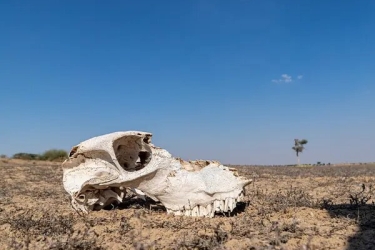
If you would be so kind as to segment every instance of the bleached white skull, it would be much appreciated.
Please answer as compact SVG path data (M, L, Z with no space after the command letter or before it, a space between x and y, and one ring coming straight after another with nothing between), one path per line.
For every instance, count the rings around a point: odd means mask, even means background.
M192 161L188 162L171 156L169 152L151 144L152 133L133 131L126 131L107 134L89 139L72 148L68 159L63 164L63 184L66 191L70 194L72 206L76 210L86 212L90 210L99 210L115 201L122 202L124 198L126 189L131 189L140 195L145 195L156 201L160 201L166 208L167 212L177 215L214 217L215 212L227 212L232 211L243 197L244 189L251 181L239 176L235 169L226 167L215 161Z

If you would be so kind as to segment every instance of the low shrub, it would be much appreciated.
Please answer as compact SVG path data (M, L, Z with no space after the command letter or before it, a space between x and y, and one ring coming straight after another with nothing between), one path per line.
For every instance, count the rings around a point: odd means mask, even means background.
M14 154L12 158L16 159L29 160L38 160L40 157L41 156L37 154L23 153L18 153Z
M32 160L52 161L62 161L68 158L68 153L64 150L55 149L51 149L46 151L42 154L21 153L17 153L13 155L13 159Z
M68 153L66 151L62 150L55 149L51 149L43 153L40 158L41 160L54 161L61 161L65 160L68 156Z

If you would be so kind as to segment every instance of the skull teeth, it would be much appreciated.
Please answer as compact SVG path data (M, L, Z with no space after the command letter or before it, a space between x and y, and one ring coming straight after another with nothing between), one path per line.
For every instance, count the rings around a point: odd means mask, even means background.
M238 200L239 201L239 197L235 198L228 197L223 200L216 200L212 203L205 206L198 205L190 209L178 210L167 209L167 213L170 214L178 215L182 215L194 217L210 217L210 218L214 217L215 212L232 212L236 206Z

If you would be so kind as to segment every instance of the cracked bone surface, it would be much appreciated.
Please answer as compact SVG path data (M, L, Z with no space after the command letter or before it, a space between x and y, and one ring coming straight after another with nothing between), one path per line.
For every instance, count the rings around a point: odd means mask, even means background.
M236 170L222 165L218 162L201 160L188 162L174 157L166 150L155 146L151 143L152 134L138 131L125 131L112 133L92 138L83 142L72 148L68 159L63 164L63 186L71 197L71 203L74 209L86 213L91 210L99 210L115 202L121 203L125 196L126 190L132 190L138 195L142 197L146 196L165 205L167 212L177 215L214 217L215 212L231 212L242 199L244 194L244 187L252 181L239 176Z

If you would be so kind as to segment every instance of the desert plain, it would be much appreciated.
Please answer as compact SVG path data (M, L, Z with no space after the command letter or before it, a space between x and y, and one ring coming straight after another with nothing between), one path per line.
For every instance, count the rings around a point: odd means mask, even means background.
M254 180L246 189L245 202L238 203L235 211L231 214L218 214L213 218L187 217L168 215L162 206L149 200L143 200L129 192L123 203L104 210L91 212L86 215L79 214L71 208L69 198L62 185L62 170L60 162L32 161L9 159L0 159L0 249L154 249L334 249L375 249L375 207L374 202L375 164L357 164L321 166L230 166L237 168L240 174Z

